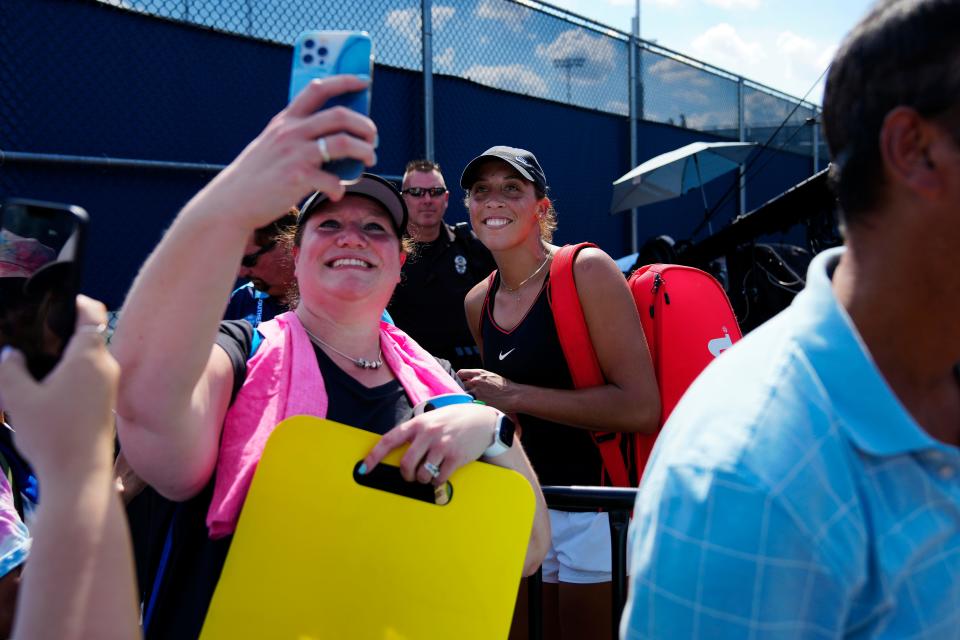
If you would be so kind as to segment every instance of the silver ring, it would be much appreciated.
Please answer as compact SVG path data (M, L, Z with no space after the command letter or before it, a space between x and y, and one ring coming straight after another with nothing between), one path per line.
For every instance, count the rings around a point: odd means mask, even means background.
M326 139L323 137L319 137L316 141L317 146L320 152L322 159L324 163L329 163L332 159L329 152Z
M436 464L427 461L423 463L423 468L430 474L433 479L437 478L440 474L440 467Z

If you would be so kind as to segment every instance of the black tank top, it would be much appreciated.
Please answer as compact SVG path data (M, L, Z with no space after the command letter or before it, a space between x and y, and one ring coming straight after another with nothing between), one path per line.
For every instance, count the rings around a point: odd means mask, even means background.
M574 389L573 383L560 345L547 294L548 275L533 305L517 326L509 331L500 327L494 320L495 295L500 285L499 273L496 273L482 308L480 328L483 345L484 368L517 383L556 389ZM542 485L600 485L602 466L599 452L588 431L520 413L518 417L522 431L521 440Z

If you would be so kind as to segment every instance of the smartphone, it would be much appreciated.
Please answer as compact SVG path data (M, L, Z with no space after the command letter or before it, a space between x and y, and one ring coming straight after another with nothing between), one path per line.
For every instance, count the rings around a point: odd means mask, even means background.
M11 345L25 354L29 371L40 381L54 368L73 332L76 320L76 297L79 290L81 261L88 218L87 212L78 206L22 199L7 199L0 207L0 346Z
M299 35L294 45L289 97L291 101L314 79L343 74L355 75L368 81L367 89L361 91L343 94L330 99L324 107L342 105L364 115L369 115L373 70L373 57L372 42L368 33L364 31L306 31ZM322 166L323 170L338 175L342 182L349 183L357 181L364 170L363 162L355 160L335 160Z

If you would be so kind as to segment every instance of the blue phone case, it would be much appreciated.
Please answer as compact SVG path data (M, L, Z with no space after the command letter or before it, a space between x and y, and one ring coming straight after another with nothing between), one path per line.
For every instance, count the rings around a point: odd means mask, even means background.
M355 75L368 81L372 81L373 65L372 43L368 33L359 31L308 31L300 34L295 43L294 47L289 96L291 102L313 79L342 74ZM364 115L369 115L371 85L366 90L339 95L329 100L323 107L342 105ZM364 169L363 163L356 160L337 160L323 165L322 170L337 174L343 182L357 181Z

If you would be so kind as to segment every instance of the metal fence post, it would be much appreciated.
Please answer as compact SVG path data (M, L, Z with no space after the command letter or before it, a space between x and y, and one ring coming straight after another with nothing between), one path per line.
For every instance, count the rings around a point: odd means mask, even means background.
M630 520L630 513L626 511L613 509L608 512L611 539L612 571L612 584L611 595L613 640L619 639L619 624L626 602L628 593L627 568L627 558L626 554L628 531Z
M640 80L641 71L638 64L639 34L639 0L636 1L636 14L633 19L632 35L628 41L629 53L629 108L630 164L629 171L638 165L638 111ZM630 210L630 253L638 252L638 212L635 208Z
M432 38L432 0L421 0L422 22L422 57L423 79L424 119L424 157L429 161L434 161L434 124L432 59L433 55Z
M738 134L739 141L746 142L745 107L745 86L743 77L738 77ZM739 215L745 214L747 210L746 191L746 182L745 167L742 163L739 168Z
M820 161L819 156L819 130L821 118L820 113L815 106L813 110L812 135L812 146L813 168L813 175L819 171L819 165Z

